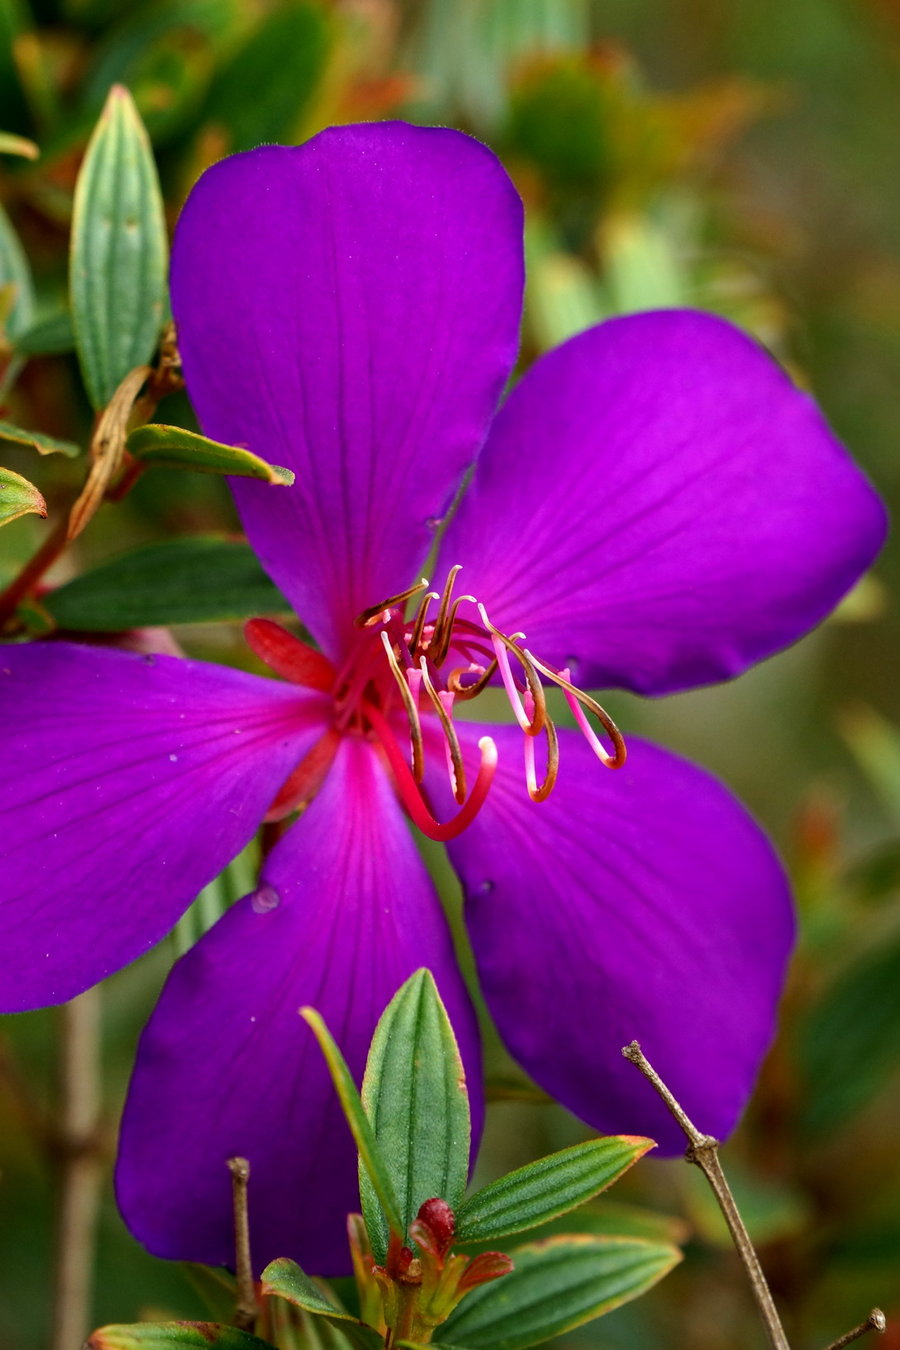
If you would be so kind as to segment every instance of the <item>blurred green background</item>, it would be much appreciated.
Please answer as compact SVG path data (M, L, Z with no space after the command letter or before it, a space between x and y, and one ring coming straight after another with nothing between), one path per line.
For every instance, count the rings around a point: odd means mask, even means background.
M91 423L64 320L69 216L78 162L111 82L132 90L155 146L171 224L197 174L220 155L265 141L299 141L328 123L395 116L465 127L502 155L527 203L529 274L523 361L612 312L691 304L727 315L761 338L817 396L829 418L891 503L900 496L897 436L900 346L900 4L895 0L303 0L285 4L235 0L0 0L0 129L33 138L42 148L36 163L6 156L0 164L0 281L21 283L9 336L47 318L59 349L6 373L3 418L84 443ZM730 782L771 831L793 870L803 927L781 1029L749 1114L724 1156L796 1348L823 1346L880 1302L894 1322L881 1344L900 1347L900 627L900 549L892 542L870 577L817 634L731 685L650 703L620 695L608 701L624 732L644 731L709 766ZM0 1039L0 1350L35 1350L48 1344L53 1241L55 1049L59 1011L3 1019ZM685 1263L648 1297L557 1343L571 1350L756 1347L763 1344L748 1292L699 1176L682 1164L646 1161L598 1209L639 1228L653 1209L687 1245ZM137 1035L177 948L169 941L104 987L104 1186L92 1324L147 1315L203 1316L203 1302L187 1271L146 1256L118 1221L108 1179L118 1114ZM237 527L224 486L215 478L161 473L144 478L123 504L105 507L53 575L61 580L141 542ZM583 1136L581 1127L557 1108L534 1102L519 1072L493 1042L488 1063L495 1096L478 1171L485 1178ZM67 509L82 480L83 466L4 447L0 463L36 479L55 517ZM0 532L0 575L11 575L44 539L49 526L31 516ZM180 628L178 641L197 655L239 660L239 626ZM195 932L241 883L230 877L191 919Z

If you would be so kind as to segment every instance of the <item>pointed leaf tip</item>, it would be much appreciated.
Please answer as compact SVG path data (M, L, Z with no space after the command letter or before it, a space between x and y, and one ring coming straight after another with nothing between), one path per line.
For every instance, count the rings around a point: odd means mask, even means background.
M454 1211L463 1199L468 1173L470 1145L470 1112L463 1065L453 1030L431 972L424 968L415 972L400 988L381 1016L371 1044L362 1090L362 1101L390 1174L406 1232L424 1202L438 1197ZM384 1262L389 1236L371 1187L361 1171L360 1190L364 1217L376 1260Z
M0 468L0 527L26 514L37 514L43 517L47 516L47 507L44 497L38 489L24 477L8 469Z
M166 1323L144 1323L129 1325L109 1325L94 1332L85 1343L84 1350L275 1350L269 1343L248 1332L226 1325L207 1322L170 1322Z
M129 435L126 443L128 451L145 465L190 470L196 472L234 476L246 476L279 485L291 486L296 478L291 470L270 463L243 447L224 444L176 426L152 423L135 428Z

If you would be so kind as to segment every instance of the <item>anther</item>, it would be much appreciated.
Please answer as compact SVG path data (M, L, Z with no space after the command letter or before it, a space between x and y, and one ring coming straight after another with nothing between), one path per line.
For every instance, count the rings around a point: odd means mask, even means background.
M409 682L399 665L386 632L382 631L380 637L392 673L399 689L409 723L412 758L412 772L416 783L421 782L424 775L424 753L422 733L416 697L412 693Z
M428 611L432 600L440 600L440 594L429 590L422 598L417 609L412 628L408 641L408 648L410 652L416 652L421 645Z
M376 605L365 609L354 621L354 626L361 628L370 627L381 621L385 611L390 611L406 602L412 597L428 587L429 583L424 577L420 582L401 593L387 598Z
M477 697L489 684L498 667L497 659L495 657L486 667L473 663L468 667L461 667L453 670L447 677L447 687L457 698L464 701ZM468 674L474 674L480 672L477 680L470 684L466 685L462 683L462 678Z
M578 725L594 752L605 766L611 768L620 768L626 762L627 750L624 738L613 720L597 701L571 683L568 667L558 672L544 665L528 652L529 659L536 669L561 688ZM595 716L612 741L614 753L610 755L589 724L584 708Z
M464 764L460 746L450 714L447 702L452 706L452 694L442 694L435 689L428 672L426 656L421 656L420 666L424 688L439 718L445 738L455 800L461 805L466 801L466 784Z

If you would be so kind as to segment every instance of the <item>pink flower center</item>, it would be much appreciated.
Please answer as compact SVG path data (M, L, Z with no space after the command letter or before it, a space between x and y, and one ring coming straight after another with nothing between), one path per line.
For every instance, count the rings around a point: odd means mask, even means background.
M524 645L524 633L504 634L491 623L484 605L468 594L452 597L459 566L454 566L441 592L429 590L427 580L363 612L354 623L360 635L340 671L323 655L268 619L251 619L244 629L249 644L261 659L284 678L332 696L334 713L331 727L296 768L271 807L266 819L279 819L311 800L321 785L343 735L361 735L375 742L383 753L399 796L415 824L432 839L449 840L466 828L484 803L496 770L498 752L492 737L482 737L478 743L480 760L471 789L453 718L456 704L473 700L498 678L524 736L525 776L529 797L540 803L553 789L559 770L558 736L547 706L543 680L560 687L579 726L602 764L615 769L625 763L625 742L611 718L596 701L571 683L569 669L558 669L537 659ZM451 789L459 810L446 822L436 820L423 789L427 755L442 744ZM542 733L546 741L546 764L539 782L534 745ZM587 713L593 713L612 745L609 751L589 724ZM410 614L409 603L418 595L417 608ZM409 754L400 747L408 734Z

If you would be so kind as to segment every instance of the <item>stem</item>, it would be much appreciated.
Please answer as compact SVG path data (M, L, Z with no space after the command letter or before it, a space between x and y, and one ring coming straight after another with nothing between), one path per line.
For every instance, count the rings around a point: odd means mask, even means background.
M0 595L0 627L12 616L21 600L25 598L44 574L62 553L68 543L68 517L63 517L19 574Z
M882 1334L885 1330L887 1323L885 1315L880 1308L875 1308L863 1322L837 1339L828 1346L826 1350L840 1350L860 1338L871 1330L875 1330Z
M791 1350L757 1255L733 1197L718 1156L719 1141L698 1131L680 1105L641 1052L636 1040L622 1050L622 1054L638 1068L656 1090L690 1142L685 1158L700 1168L708 1181L727 1224L739 1256L745 1268L772 1350Z
M238 1329L250 1331L254 1329L258 1311L251 1258L247 1191L250 1172L249 1160L241 1157L235 1157L228 1160L227 1164L232 1177L232 1187L236 1265L237 1297L233 1322Z
M102 1155L97 1143L101 1108L100 1075L100 990L94 987L63 1007L59 1069L60 1087L59 1125L53 1141L57 1154L59 1170L51 1350L69 1350L81 1343L89 1330L96 1229L102 1174Z

